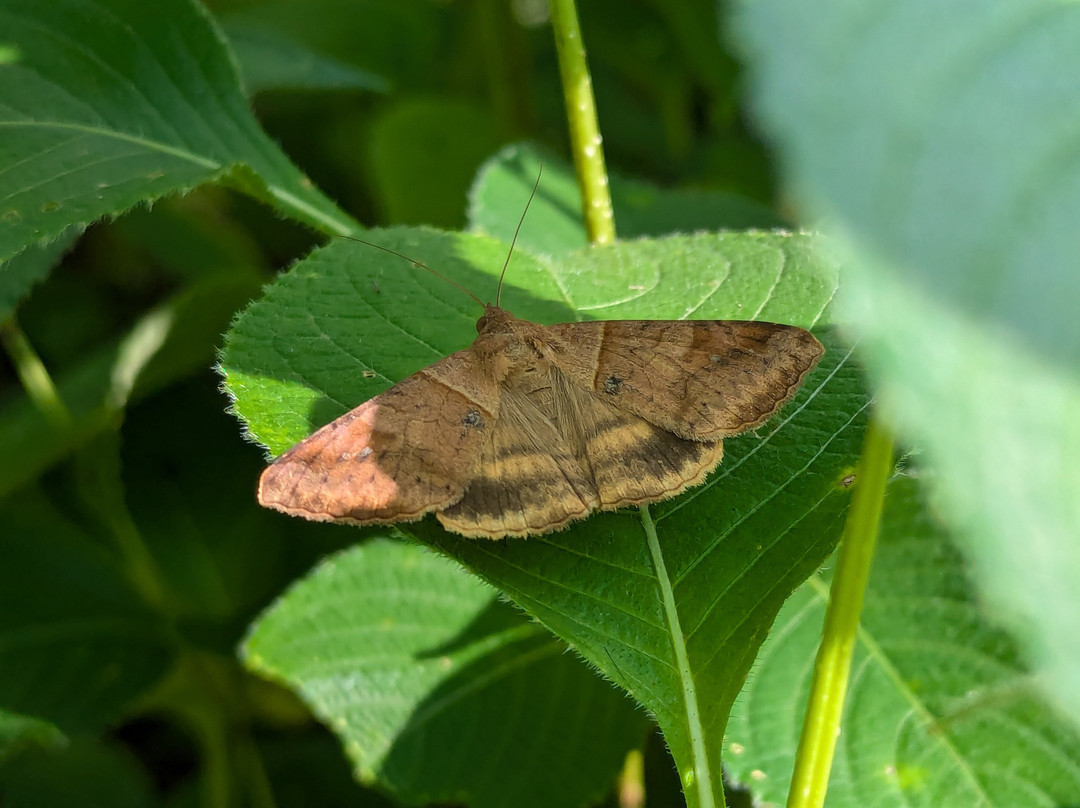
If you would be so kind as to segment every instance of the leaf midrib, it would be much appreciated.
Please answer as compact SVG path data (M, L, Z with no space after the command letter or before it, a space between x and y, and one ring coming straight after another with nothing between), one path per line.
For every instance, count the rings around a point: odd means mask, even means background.
M686 783L686 772L682 773L683 789L696 789L699 808L714 808L712 773L704 741L704 729L685 638L683 634L676 605L672 583L668 575L653 521L646 505L640 511L648 545L655 569L657 583L661 591L662 608L667 622L685 709L684 714L690 746L692 783Z
M51 121L1 121L0 126L64 129L121 141L182 160L211 171L226 171L230 165L214 158L204 157L192 151L171 146L163 142L135 136L119 131L85 125ZM270 181L260 173L256 172L273 198L292 210L301 212L315 221L321 223L332 235L347 235L357 230L348 219L339 220L331 217L327 213L295 195L284 187ZM238 155L237 162L246 165L255 172L255 167Z

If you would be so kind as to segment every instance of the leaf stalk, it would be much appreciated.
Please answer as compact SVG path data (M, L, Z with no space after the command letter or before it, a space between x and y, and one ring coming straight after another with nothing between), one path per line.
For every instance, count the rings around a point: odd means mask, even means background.
M591 244L610 244L616 240L615 225L594 96L586 59L586 54L574 0L550 0L550 11L568 120L570 138L575 168L582 199L582 209L587 238Z
M852 500L839 549L821 643L816 660L809 698L787 803L788 808L821 808L824 802L841 722L863 601L872 565L887 481L893 470L893 438L876 417L872 417L865 437Z
M72 428L73 420L70 412L59 396L56 386L43 362L13 317L0 325L0 340L12 361L21 383L28 397L35 407L57 428L65 431Z

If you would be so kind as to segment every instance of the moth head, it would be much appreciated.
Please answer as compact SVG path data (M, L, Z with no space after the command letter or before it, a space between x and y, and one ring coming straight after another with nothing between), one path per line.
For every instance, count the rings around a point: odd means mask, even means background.
M510 313L493 304L485 304L485 313L479 319L476 324L477 333L481 335L512 331L510 324L516 320Z

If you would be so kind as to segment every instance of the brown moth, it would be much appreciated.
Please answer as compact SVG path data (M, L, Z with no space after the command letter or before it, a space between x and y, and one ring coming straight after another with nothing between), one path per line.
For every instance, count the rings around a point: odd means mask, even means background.
M519 319L489 303L477 324L478 335L472 345L416 373L320 429L282 455L262 473L257 494L262 505L308 519L362 525L414 521L433 511L444 527L469 537L494 539L548 533L597 511L664 500L702 482L722 459L722 439L760 426L789 400L825 351L808 331L792 326L750 321L590 321L545 326Z

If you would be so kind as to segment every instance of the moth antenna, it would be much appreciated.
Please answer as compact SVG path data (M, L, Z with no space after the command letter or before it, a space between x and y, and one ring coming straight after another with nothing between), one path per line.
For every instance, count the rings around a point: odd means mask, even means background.
M391 249L369 241L346 235L340 235L339 237L354 241L390 254L408 262L415 267L426 270L438 278L464 292L482 307L487 306L484 302L464 286L440 273L421 261L417 260Z
M541 163L531 192L517 226L498 282L495 307L499 307L501 299L501 291L503 282L514 247L529 208L538 188L542 176L543 166Z

